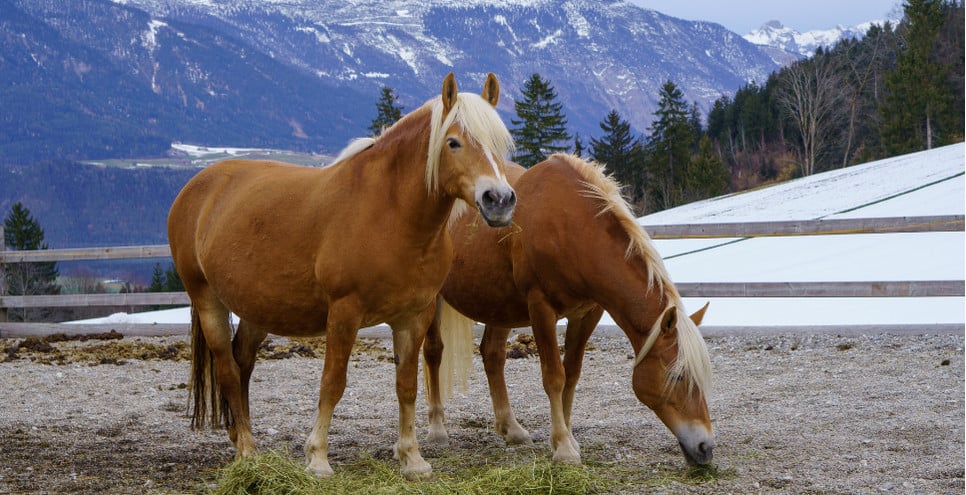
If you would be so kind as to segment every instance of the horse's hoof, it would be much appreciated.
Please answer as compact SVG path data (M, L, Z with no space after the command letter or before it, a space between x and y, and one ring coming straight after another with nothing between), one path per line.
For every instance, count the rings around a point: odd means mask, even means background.
M526 430L521 428L522 429L508 431L504 437L505 441L508 445L521 446L533 446L533 441L530 435Z
M250 458L257 454L257 449L252 445L238 445L236 448L236 452L235 459Z
M578 466L582 464L581 460L579 455L574 456L568 455L554 455L552 461L557 464Z
M430 432L425 441L425 444L432 447L441 448L446 448L450 446L448 434L445 431L441 434Z
M405 468L402 469L402 476L409 481L431 481L434 477L432 469L429 464L424 462L425 466Z
M557 448L552 457L552 461L557 464L572 465L581 465L581 458L579 450L565 448L561 446L562 447Z
M323 463L311 463L306 466L306 470L320 478L328 478L334 475L334 471L328 463L327 461Z

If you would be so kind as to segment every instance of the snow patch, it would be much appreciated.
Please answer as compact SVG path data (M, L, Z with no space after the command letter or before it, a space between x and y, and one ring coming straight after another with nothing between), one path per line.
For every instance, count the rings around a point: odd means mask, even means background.
M556 44L558 41L558 37L562 35L562 30L558 29L552 34L547 36L541 40L531 45L534 48L538 49L542 49L552 44Z

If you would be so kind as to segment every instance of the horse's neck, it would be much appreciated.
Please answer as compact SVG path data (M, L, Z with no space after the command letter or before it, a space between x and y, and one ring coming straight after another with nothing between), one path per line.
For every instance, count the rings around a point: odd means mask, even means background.
M355 164L366 167L365 175L370 182L365 187L383 191L378 193L377 200L385 204L384 213L392 217L393 223L399 227L404 225L408 228L398 229L416 236L418 243L427 236L434 238L444 231L455 199L447 195L443 191L429 192L425 182L426 147L419 147L412 151L400 153L392 149L382 153L379 159L367 163Z
M613 270L599 270L596 276L595 301L605 308L619 326L625 331L647 332L652 324L670 302L666 293L658 283L649 284L643 261L635 259L609 258L611 262L625 265Z

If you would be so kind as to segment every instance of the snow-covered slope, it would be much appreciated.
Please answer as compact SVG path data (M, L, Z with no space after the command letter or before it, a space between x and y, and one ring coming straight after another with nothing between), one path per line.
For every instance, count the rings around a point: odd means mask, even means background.
M966 275L966 246L963 232L785 237L744 239L656 240L674 282L881 281L924 280L963 280ZM885 217L962 214L966 208L966 182L964 178L964 144L960 144L833 171L757 190L701 201L640 218L641 225ZM720 298L712 300L705 325L740 326L777 325L815 325L962 324L964 320L964 297L942 297L934 298ZM688 309L697 309L705 300L684 300Z

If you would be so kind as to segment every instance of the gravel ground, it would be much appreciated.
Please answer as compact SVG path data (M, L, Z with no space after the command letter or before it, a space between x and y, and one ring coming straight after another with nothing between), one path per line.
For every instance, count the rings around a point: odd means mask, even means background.
M634 399L629 380L632 355L624 336L600 331L591 340L573 414L574 431L589 466L627 466L639 474L620 490L624 493L731 493L838 494L848 493L963 494L964 488L964 335L712 335L707 337L715 378L709 403L718 443L714 458L720 474L713 481L648 481L684 463L674 439L653 414ZM53 349L13 352L21 339L1 339L0 367L0 493L103 494L202 493L212 484L217 470L232 460L233 451L224 431L192 432L186 418L188 362L178 358L185 345L183 337L126 338L119 341L171 351L90 359L106 343L99 341L55 343ZM336 410L330 438L333 467L367 453L387 459L395 436L397 414L389 339L365 338L365 349L355 354L346 393ZM314 418L322 360L297 355L286 359L261 359L254 373L252 409L256 438L262 450L285 449L298 453ZM453 442L448 449L502 449L502 441L492 430L492 415L479 357L468 391L456 393L447 405L447 422ZM548 406L540 384L537 358L507 360L507 379L517 416L537 441L536 455L547 456ZM420 399L417 428L426 433L425 401ZM423 448L428 461L433 462L434 448Z

